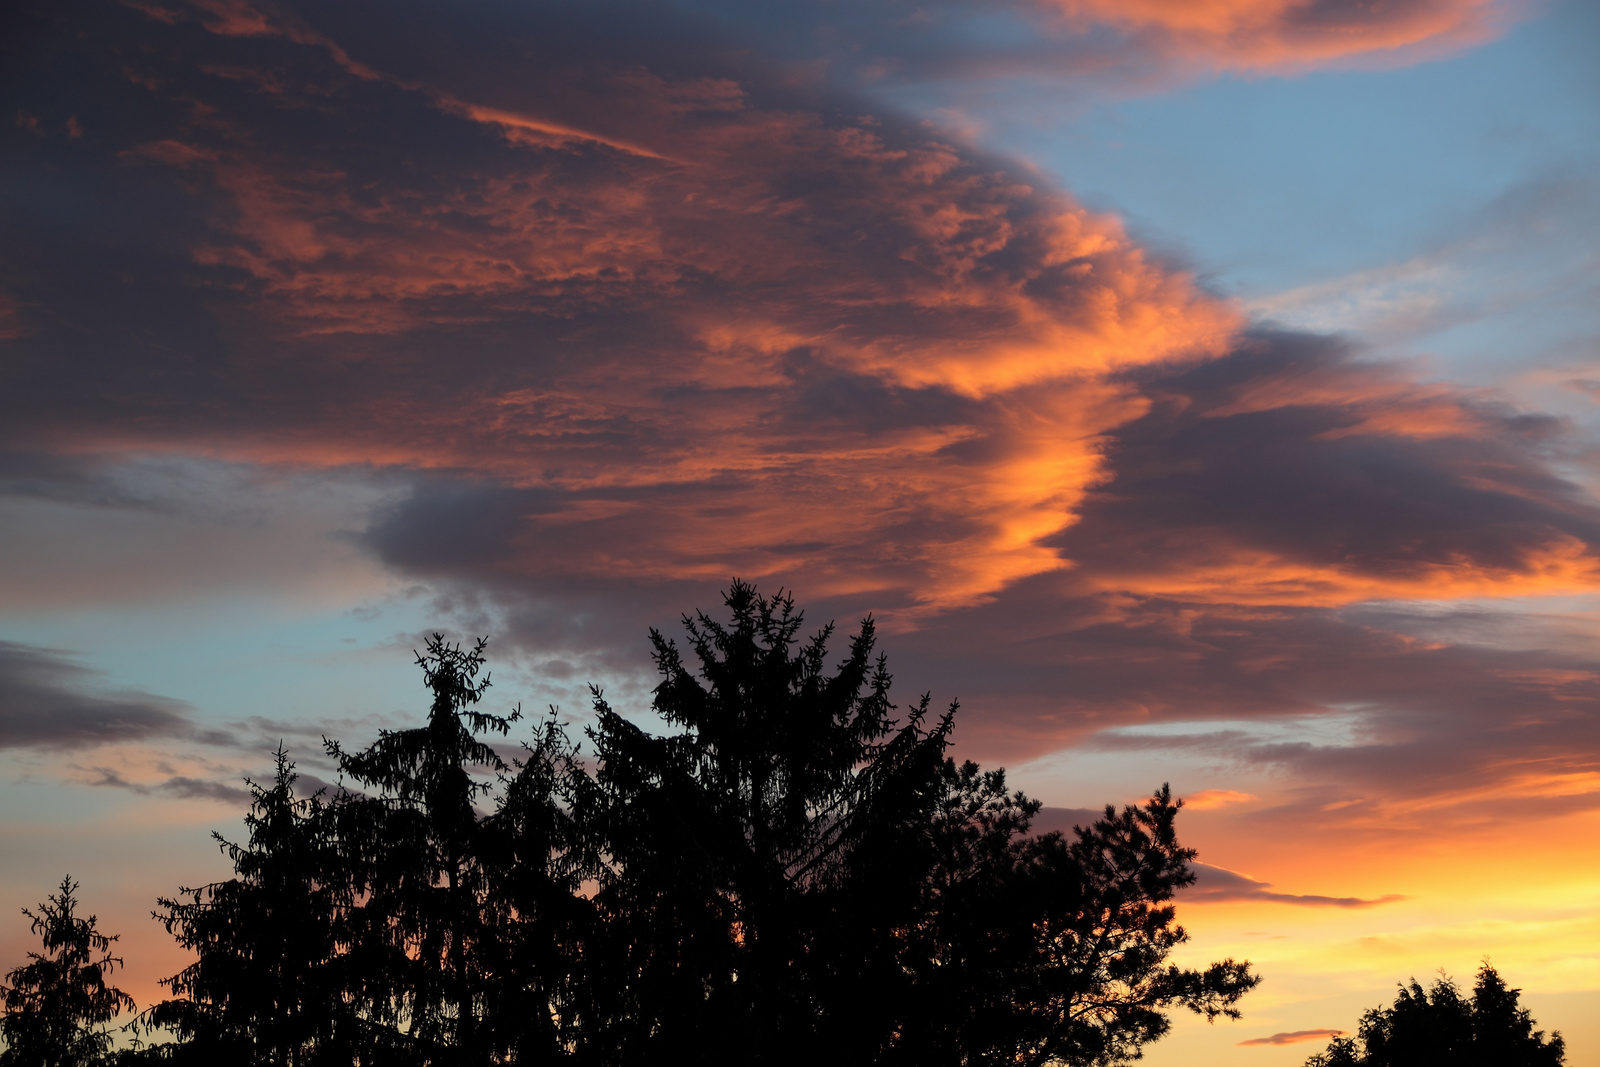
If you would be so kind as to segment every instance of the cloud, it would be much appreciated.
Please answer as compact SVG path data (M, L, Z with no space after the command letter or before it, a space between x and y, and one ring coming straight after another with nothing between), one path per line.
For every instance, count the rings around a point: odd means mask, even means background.
M1380 597L1421 599L1585 591L1596 587L1600 512L1581 488L1557 475L1551 460L1563 447L1564 426L1556 419L1518 411L1490 393L1410 380L1399 366L1360 362L1342 341L1306 335L1261 335L1232 357L1147 383L1150 412L1116 431L1108 449L1116 474L1086 497L1081 520L1055 539L1089 589L1236 603L1336 605Z
M1439 610L1380 608L1594 592L1600 512L1566 473L1582 455L1570 425L1364 355L1348 339L1245 327L1244 313L1021 165L987 156L753 47L732 15L682 10L400 6L373 20L356 7L211 6L82 6L17 52L30 127L0 130L14 210L5 240L7 486L18 507L157 515L175 497L294 510L264 485L322 485L345 503L298 541L270 527L205 554L197 540L164 536L170 576L194 559L296 559L336 530L402 580L426 583L440 612L493 623L497 638L572 675L596 668L647 691L643 628L704 604L732 574L795 588L819 619L878 612L901 677L965 701L961 743L987 759L1027 759L1074 744L1105 753L1165 753L1293 776L1285 802L1228 808L1226 818L1413 827L1446 811L1567 810L1594 803L1597 662L1577 646L1518 652L1467 631L1508 607L1463 607L1446 635ZM1048 16L1085 51L1203 34L1243 41L1244 23L1181 24L1175 9L1081 7ZM1444 40L1492 7L1437 4L1387 38L1341 23L1340 40ZM166 497L95 467L105 455L179 470ZM115 558L125 525L86 535L83 558ZM1318 11L1240 6L1266 28Z
M68 653L9 642L0 642L0 748L68 749L162 737L189 736L194 730L185 704L138 691L97 692L98 673L75 662Z
M1238 804L1253 802L1259 799L1253 794L1236 790L1220 789L1206 789L1183 797L1185 806L1193 810L1212 810Z
M68 605L214 599L224 590L249 590L285 603L344 603L348 597L387 589L394 581L351 542L350 534L365 524L372 509L403 495L404 483L365 471L322 471L219 462L196 457L131 453L62 455L36 451L0 454L0 606L19 618Z
M248 789L222 781L174 775L152 782L138 782L130 780L113 768L95 767L87 779L80 782L90 786L119 788L144 796L208 800L236 806L250 804L251 795Z
M1196 884L1182 892L1187 902L1218 902L1261 901L1313 907L1367 908L1406 899L1398 894L1372 899L1302 894L1287 894L1270 891L1270 883L1258 881L1233 871L1197 862L1192 865L1197 877Z
M667 53L574 14L504 13L452 20L426 5L373 26L336 11L296 17L230 3L157 18L129 10L58 47L91 51L107 38L161 42L110 82L52 86L88 117L84 146L25 141L39 163L78 151L83 219L119 196L148 199L165 226L102 238L91 224L49 233L62 213L40 213L17 245L34 331L12 342L25 379L10 425L20 447L195 449L257 464L408 469L413 493L374 523L367 543L396 568L435 558L468 528L476 576L535 584L570 575L645 583L771 577L821 597L870 596L907 617L982 602L1016 581L1069 568L1084 591L1326 605L1372 598L1590 589L1596 580L1593 517L1536 455L1551 428L1459 391L1361 365L1318 338L1264 334L1238 347L1239 311L1136 245L1112 218L1090 212L1030 174L944 140L932 129L718 52ZM1178 447L1205 476L1130 483ZM100 124L90 102L137 97L141 123ZM83 262L101 263L154 292L83 275ZM648 21L654 39L691 32L660 11ZM441 59L421 70L413 46L423 38ZM1274 492L1251 490L1242 472L1253 467Z
M235 7L166 21L123 10L89 39L164 41L125 82L96 85L94 93L143 99L148 121L123 128L88 121L87 199L149 195L169 217L161 233L124 234L100 255L92 225L61 236L35 228L16 248L40 327L16 344L33 404L17 407L11 431L35 452L67 439L81 447L195 448L260 463L330 466L377 464L440 472L461 505L518 509L514 573L540 575L560 551L562 570L646 580L796 574L818 593L889 589L931 608L977 601L1013 579L1064 565L1040 539L1063 528L1086 489L1103 476L1103 433L1142 412L1144 400L1108 372L1220 354L1240 322L1237 312L1131 242L1117 222L907 120L846 109L719 57L686 71L682 58L643 68L602 55L577 68L599 25L529 26L527 12L501 28L549 61L501 58L471 23L446 29L485 53L418 78L401 47L436 29L423 18L349 31L280 31ZM134 297L126 282L82 276L86 259L160 290ZM433 483L418 482L418 504L399 519L430 514ZM94 322L95 343L44 323ZM377 543L404 554L391 525Z
M1215 0L1178 4L1154 0L1037 0L1039 11L1057 19L1062 30L1081 32L1108 26L1128 36L1128 44L1172 64L1212 69L1294 72L1332 65L1367 64L1402 64L1480 44L1499 35L1518 10L1516 5L1485 0L1421 0L1400 4L1375 6L1293 0Z
M1522 333L1547 345L1552 323L1593 340L1593 320L1582 312L1593 306L1600 286L1600 260L1582 236L1600 224L1600 183L1586 175L1560 169L1517 183L1409 259L1256 297L1246 303L1253 316L1293 329L1344 332L1393 349L1432 340L1435 346L1451 329L1491 319L1511 319ZM1526 342L1507 352L1475 352L1480 361L1526 363L1531 354Z
M1498 0L1420 0L1379 6L1296 0L1202 0L1190 3L1143 0L1019 0L999 4L957 0L912 5L890 2L859 5L849 12L827 3L728 3L723 0L703 0L685 5L760 41L796 63L824 61L835 76L859 82L921 83L1052 78L1132 90L1227 72L1288 75L1329 68L1403 66L1461 52L1494 39L1528 11L1528 4Z
M1240 1047L1257 1046L1271 1046L1284 1045L1344 1036L1347 1031L1332 1029L1312 1029L1288 1032L1283 1032L1264 1037L1245 1040L1238 1043Z

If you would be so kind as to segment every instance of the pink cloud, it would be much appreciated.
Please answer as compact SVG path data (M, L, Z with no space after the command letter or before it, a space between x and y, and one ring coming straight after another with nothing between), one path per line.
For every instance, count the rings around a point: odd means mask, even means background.
M1333 1029L1312 1029L1277 1033L1270 1036L1246 1040L1238 1043L1240 1047L1259 1046L1279 1046L1343 1036L1347 1031Z

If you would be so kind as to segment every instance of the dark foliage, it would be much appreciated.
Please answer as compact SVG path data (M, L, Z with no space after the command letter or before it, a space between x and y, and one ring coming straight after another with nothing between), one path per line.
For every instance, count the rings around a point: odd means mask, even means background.
M161 899L156 917L181 945L197 953L197 961L164 982L176 996L157 1005L141 1020L147 1029L172 1030L180 1042L146 1051L143 1059L192 1063L255 1063L289 1067L351 1063L361 1023L343 995L351 976L341 948L343 919L352 893L331 835L330 810L321 797L296 798L294 767L280 747L271 788L250 782L253 804L245 819L250 839L243 846L214 835L238 877Z
M737 581L725 597L731 620L686 616L687 648L651 632L660 677L652 708L666 732L654 734L615 712L597 690L586 758L551 714L516 759L505 759L484 737L505 736L519 717L476 710L488 686L481 641L467 650L434 636L418 659L433 700L424 726L387 732L356 754L327 742L345 783L332 795L297 796L293 766L281 749L271 785L253 784L245 844L218 839L236 877L161 900L156 916L196 961L166 982L173 995L139 1018L140 1032L165 1031L174 1041L122 1051L121 1063L220 1063L298 1067L568 1063L579 1065L858 1063L925 1065L1123 1064L1167 1031L1170 1008L1225 1016L1259 979L1231 959L1195 972L1165 962L1187 935L1175 922L1173 894L1194 879L1173 825L1181 805L1164 786L1144 806L1114 810L1070 835L1029 833L1038 803L1007 787L1005 776L947 756L955 705L936 715L926 695L902 711L889 698L891 679L866 619L841 656L830 655L831 625L802 639L803 618L787 595L766 598ZM131 1006L122 999L71 1016L79 1030Z
M0 1055L2 1067L86 1067L104 1062L112 1043L104 1025L135 1006L131 998L105 981L123 960L110 954L116 936L99 933L95 916L76 916L78 885L66 876L55 894L39 905L38 912L24 909L34 933L42 938L42 952L28 952L28 963L7 973L0 1030L7 1047Z
M939 800L939 770L953 710L929 724L926 697L899 725L888 697L890 678L881 657L874 659L872 623L864 623L837 671L826 668L830 626L799 644L801 617L787 598L761 599L750 586L737 583L726 597L733 623L727 627L702 614L684 619L697 670L687 667L675 643L651 632L661 680L653 708L676 733L655 737L617 714L596 693L596 785L592 819L606 855L596 902L611 944L605 958L617 968L598 984L614 993L590 1029L610 1059L655 1062L705 1055L771 1063L852 1046L893 1025L892 1011L866 1017L856 1005L878 1001L904 983L895 958L894 932L915 923L919 876L929 865L920 835Z
M347 913L348 995L361 1016L371 1022L366 1058L392 1063L489 1062L493 1043L484 991L493 979L486 966L497 956L494 924L485 909L490 890L480 844L482 820L474 804L492 785L472 775L474 766L504 773L508 768L493 747L476 738L482 731L504 735L521 713L499 716L474 710L490 683L487 674L479 681L485 641L466 651L435 634L416 658L433 697L426 725L415 729L382 732L378 740L360 753L346 754L335 741L327 745L343 773L371 793L347 793L334 812L335 830L356 904Z
M1164 789L1143 808L1112 812L1072 838L1026 833L1038 804L1006 789L1004 775L945 757L955 706L932 720L926 695L898 721L888 695L891 680L866 620L836 670L826 669L829 627L800 643L801 618L788 597L764 598L737 582L727 595L731 626L700 615L684 620L695 662L692 671L673 642L652 633L661 681L653 707L677 733L654 737L615 713L596 695L597 817L609 859L596 900L621 970L601 985L620 994L599 1022L610 1062L653 1062L706 1055L755 1062L801 1062L848 1051L865 1061L916 1064L1123 1063L1168 1029L1162 1009L1179 1004L1212 1016L1226 1012L1257 980L1231 960L1200 974L1162 966L1171 949L1186 940L1169 901L1193 877L1172 829L1178 806Z
M958 769L946 763L944 803L932 823L941 858L924 883L931 900L906 961L918 976L917 1014L904 1029L907 1064L1112 1064L1138 1057L1140 1047L1163 1036L1170 1026L1163 1009L1180 1005L1208 1018L1237 1017L1236 1001L1259 981L1244 964L1226 959L1199 973L1163 964L1170 951L1187 940L1171 902L1175 890L1194 881L1188 863L1196 853L1177 844L1173 823L1181 805L1164 786L1143 807L1108 808L1099 820L1068 838L1058 833L1032 837L1022 834L1036 805L1017 794L1007 797L1002 772L982 773L970 762Z
M1426 991L1415 979L1400 987L1393 1007L1371 1009L1363 1015L1356 1038L1335 1038L1327 1050L1307 1060L1307 1067L1558 1067L1565 1062L1563 1041L1558 1032L1546 1039L1543 1032L1534 1030L1532 1015L1519 1005L1519 990L1509 988L1494 968L1485 962L1479 970L1471 999L1465 998L1451 980L1442 976Z

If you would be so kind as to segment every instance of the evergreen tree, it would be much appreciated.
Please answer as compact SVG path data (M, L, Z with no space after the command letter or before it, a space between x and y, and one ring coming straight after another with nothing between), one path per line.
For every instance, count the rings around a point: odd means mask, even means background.
M737 581L725 598L734 618L727 627L703 614L683 618L698 671L690 670L674 642L650 632L661 680L653 709L677 734L655 737L619 715L596 693L596 802L590 818L609 860L597 899L610 939L600 957L611 970L590 985L609 994L586 1031L619 1061L786 1061L831 1046L827 1005L836 991L823 978L852 983L860 968L830 967L815 958L831 891L844 885L852 858L869 835L890 848L888 828L930 813L949 717L928 725L926 700L899 725L887 696L891 680L882 657L873 657L873 624L866 620L836 671L826 669L831 626L799 644L802 617L789 597L764 598Z
M836 670L826 669L831 626L800 642L801 616L782 593L770 600L737 582L726 596L731 626L701 614L683 619L696 665L691 670L673 642L651 632L659 671L654 710L676 733L652 736L596 698L596 805L590 819L608 861L596 900L610 941L591 955L612 969L588 986L611 995L586 1029L599 1062L802 1062L825 1056L914 1064L1108 1064L1125 1062L1168 1029L1163 1008L1184 1005L1210 1017L1226 1013L1257 981L1245 965L1226 960L1201 973L1164 966L1168 952L1186 939L1169 901L1193 876L1172 827L1179 805L1164 788L1143 808L1112 812L1073 839L1026 832L1038 804L1005 788L1004 775L945 758L955 706L931 722L926 695L898 722L889 698L890 677L866 619Z
M486 639L466 651L434 634L416 659L433 698L425 726L385 732L364 751L348 755L335 741L327 744L343 775L370 792L347 794L335 807L337 834L348 865L346 877L361 901L350 913L350 996L365 1018L377 1023L369 1055L389 1063L487 1063L493 1038L485 1023L486 991L494 979L485 969L495 955L494 921L486 912L486 873L481 860L481 818L475 803L494 786L473 776L473 767L504 774L509 769L494 749L476 736L485 732L505 735L520 712L501 717L474 709L491 683L487 674L479 681Z
M58 890L35 910L23 909L34 933L42 938L42 952L28 952L28 963L7 973L4 989L4 1015L0 1019L0 1034L7 1046L0 1054L0 1067L84 1067L107 1062L112 1040L104 1025L123 1012L135 1008L131 998L105 981L123 961L110 953L117 936L99 933L95 916L81 917L76 914L78 884L64 876Z
M970 762L957 769L952 761L945 764L946 799L932 826L940 857L927 882L930 904L905 957L906 968L917 975L913 1014L901 1031L895 1059L908 1064L1118 1064L1140 1057L1140 1047L1165 1035L1170 1026L1165 1009L1180 1006L1208 1018L1240 1016L1234 1004L1260 981L1244 963L1222 960L1201 973L1164 964L1170 952L1188 938L1175 921L1174 892L1195 880L1188 864L1195 851L1178 846L1174 824L1180 807L1165 785L1141 807L1107 808L1101 818L1067 838L1058 832L1036 837L1025 833L1038 805L1018 793L1007 795L1002 771L983 773Z
M1558 1032L1547 1040L1542 1031L1535 1031L1531 1014L1519 1004L1518 990L1508 988L1496 970L1486 962L1479 970L1471 999L1465 998L1450 979L1442 976L1427 990L1414 980L1400 987L1394 1004L1365 1011L1355 1038L1336 1038L1324 1052L1309 1058L1306 1067L1560 1067L1564 1062L1564 1043Z
M156 917L182 946L198 954L195 962L164 982L177 996L154 1006L145 1020L146 1026L174 1031L181 1043L146 1058L201 1063L226 1062L270 1067L317 1067L352 1062L358 1022L342 994L347 975L339 943L342 918L350 902L350 891L330 836L330 814L320 795L296 797L294 766L280 746L271 787L249 782L253 804L245 819L249 837L244 846L213 835L234 866L236 878L194 889L181 889L178 898L162 898Z
M466 651L435 634L418 660L433 701L424 726L388 732L354 755L326 742L348 786L330 800L295 796L293 766L280 750L274 784L253 789L246 844L222 843L237 877L162 901L158 918L198 959L168 982L175 995L146 1018L177 1033L178 1042L127 1055L128 1062L235 1062L290 1067L571 1063L595 1065L848 1062L921 1065L1122 1065L1166 1032L1171 1008L1228 1016L1258 978L1231 959L1193 972L1165 962L1187 935L1175 922L1173 893L1194 879L1174 827L1180 805L1165 787L1142 806L1113 810L1071 835L1030 833L1038 803L1007 787L1004 774L947 757L955 705L936 715L927 695L902 711L889 699L891 679L867 618L841 657L830 657L831 625L805 639L794 601L736 582L725 596L731 622L687 615L688 655L657 631L650 634L660 678L652 706L667 732L647 732L594 695L593 755L586 760L552 715L509 767L479 734L506 734L517 717L476 711L487 687L482 640ZM1516 995L1489 985L1485 1005Z
M529 1064L561 1060L575 1045L586 999L582 976L595 928L595 910L582 885L599 867L587 832L572 813L589 780L579 765L576 750L551 711L532 744L527 744L512 773L501 777L503 786L495 812L481 824L478 839L479 860L485 872L484 912L490 935L481 939L485 1046L499 1062Z

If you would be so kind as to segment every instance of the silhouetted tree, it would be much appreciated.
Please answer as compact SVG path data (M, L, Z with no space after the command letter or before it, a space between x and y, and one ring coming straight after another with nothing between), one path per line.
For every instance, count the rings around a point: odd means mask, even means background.
M590 835L573 815L573 804L591 783L578 764L576 750L551 711L534 740L514 762L515 772L504 776L496 811L481 823L478 834L478 861L485 874L484 914L486 933L479 942L483 988L483 1046L498 1062L530 1064L562 1059L576 1046L583 1010L592 997L586 994L582 975L595 929L594 903L583 891L583 881L599 868Z
M567 1063L590 1065L853 1062L941 1067L1124 1064L1166 1032L1171 1008L1225 1016L1259 979L1231 959L1194 972L1166 962L1187 935L1175 922L1173 894L1194 879L1173 827L1181 804L1166 790L1067 835L1029 832L1040 804L1007 787L1004 774L947 757L956 704L935 715L927 695L902 711L889 698L891 679L868 617L841 656L830 656L831 624L804 640L793 600L736 581L724 597L732 621L685 616L689 654L652 629L659 681L652 706L666 732L654 733L621 716L594 690L593 754L585 759L552 714L510 766L478 735L507 733L516 719L475 710L488 686L481 641L466 651L435 634L417 658L433 700L424 726L387 732L357 754L325 742L348 785L331 798L295 796L293 766L280 748L273 785L255 786L245 845L221 841L237 876L160 902L158 917L197 960L167 982L175 994L146 1017L178 1041L126 1055L134 1062L234 1062L289 1067Z
M1363 1014L1356 1037L1334 1039L1325 1051L1310 1058L1306 1067L1560 1067L1564 1062L1564 1043L1558 1032L1547 1038L1537 1030L1529 1012L1519 1006L1519 990L1509 989L1495 969L1485 962L1478 972L1472 997L1465 999L1450 978L1440 976L1427 991L1415 979L1400 987L1393 1007L1372 1009Z
M495 956L493 920L485 913L488 886L481 856L481 817L474 804L493 784L473 776L475 766L503 774L509 769L493 748L475 736L484 732L506 734L521 712L499 717L473 708L490 685L488 675L479 680L486 640L466 651L435 634L416 658L433 699L425 726L383 733L360 753L346 754L335 741L327 745L343 774L370 792L345 795L335 807L337 833L348 867L346 875L360 902L350 913L350 983L347 990L364 1017L385 1026L372 1032L376 1044L369 1054L388 1062L487 1062L492 1038L484 1023L486 991L494 979L484 968Z
M164 982L177 996L153 1007L144 1020L148 1027L171 1030L179 1039L178 1048L158 1049L146 1059L299 1067L352 1063L358 1023L343 994L349 975L339 943L341 921L350 903L350 887L331 838L330 812L320 796L296 797L294 766L280 746L271 787L249 782L253 805L245 820L250 837L244 846L213 835L233 863L237 877L161 899L156 917L182 946L198 954L195 962Z
M51 894L36 912L23 908L33 932L42 938L42 952L28 952L28 963L7 973L0 1030L7 1046L0 1056L2 1067L81 1067L106 1062L112 1040L104 1025L135 1006L131 998L105 981L123 960L111 954L111 945L119 937L98 932L95 916L76 916L78 884L65 876L56 894Z
M952 761L945 766L946 799L932 825L940 859L926 883L930 899L925 920L910 940L904 965L917 976L914 1012L900 1031L897 1060L910 1064L1115 1064L1139 1057L1140 1047L1165 1035L1170 1025L1164 1009L1181 1006L1211 1019L1240 1016L1233 1005L1260 980L1244 964L1227 959L1199 972L1164 964L1168 954L1188 937L1175 923L1174 892L1195 880L1188 863L1196 853L1178 845L1173 824L1181 805L1164 785L1143 807L1106 808L1103 817L1069 837L1056 833L1034 837L1025 833L1038 805L1018 793L1007 796L1003 772L982 773L970 762L957 769Z
M829 1042L830 975L851 988L856 971L814 958L823 930L831 892L847 883L851 858L869 835L889 840L889 824L911 825L931 811L949 717L926 727L926 700L898 725L888 698L890 679L882 657L873 658L873 627L867 620L836 671L826 667L829 626L796 648L802 618L788 597L764 598L737 581L725 598L734 618L729 628L703 614L684 618L699 675L686 666L675 643L651 630L660 681L653 709L680 733L655 737L619 715L595 694L596 804L587 815L609 859L596 901L608 924L609 950L597 954L607 970L590 983L610 999L596 1006L588 1039L606 1044L605 1057L634 1062L698 1059L788 1060ZM871 961L870 945L852 953L856 965Z
M1143 808L1112 812L1071 840L1026 833L1038 803L1006 790L1004 776L945 758L955 706L931 722L926 696L896 721L888 672L867 619L836 670L827 667L830 626L801 643L802 617L782 593L768 600L737 581L726 596L731 626L701 614L683 619L696 663L691 671L673 642L651 632L659 671L654 710L677 733L655 737L595 699L597 805L591 819L609 861L596 899L611 940L596 956L612 969L593 987L612 994L586 1033L604 1035L604 1061L798 1062L826 1055L908 1063L1105 1064L1124 1062L1168 1029L1162 1009L1182 1004L1208 1016L1237 1014L1232 1006L1257 981L1243 964L1226 961L1200 973L1163 965L1186 934L1173 924L1172 893L1194 878L1172 828L1178 806L1164 788Z

